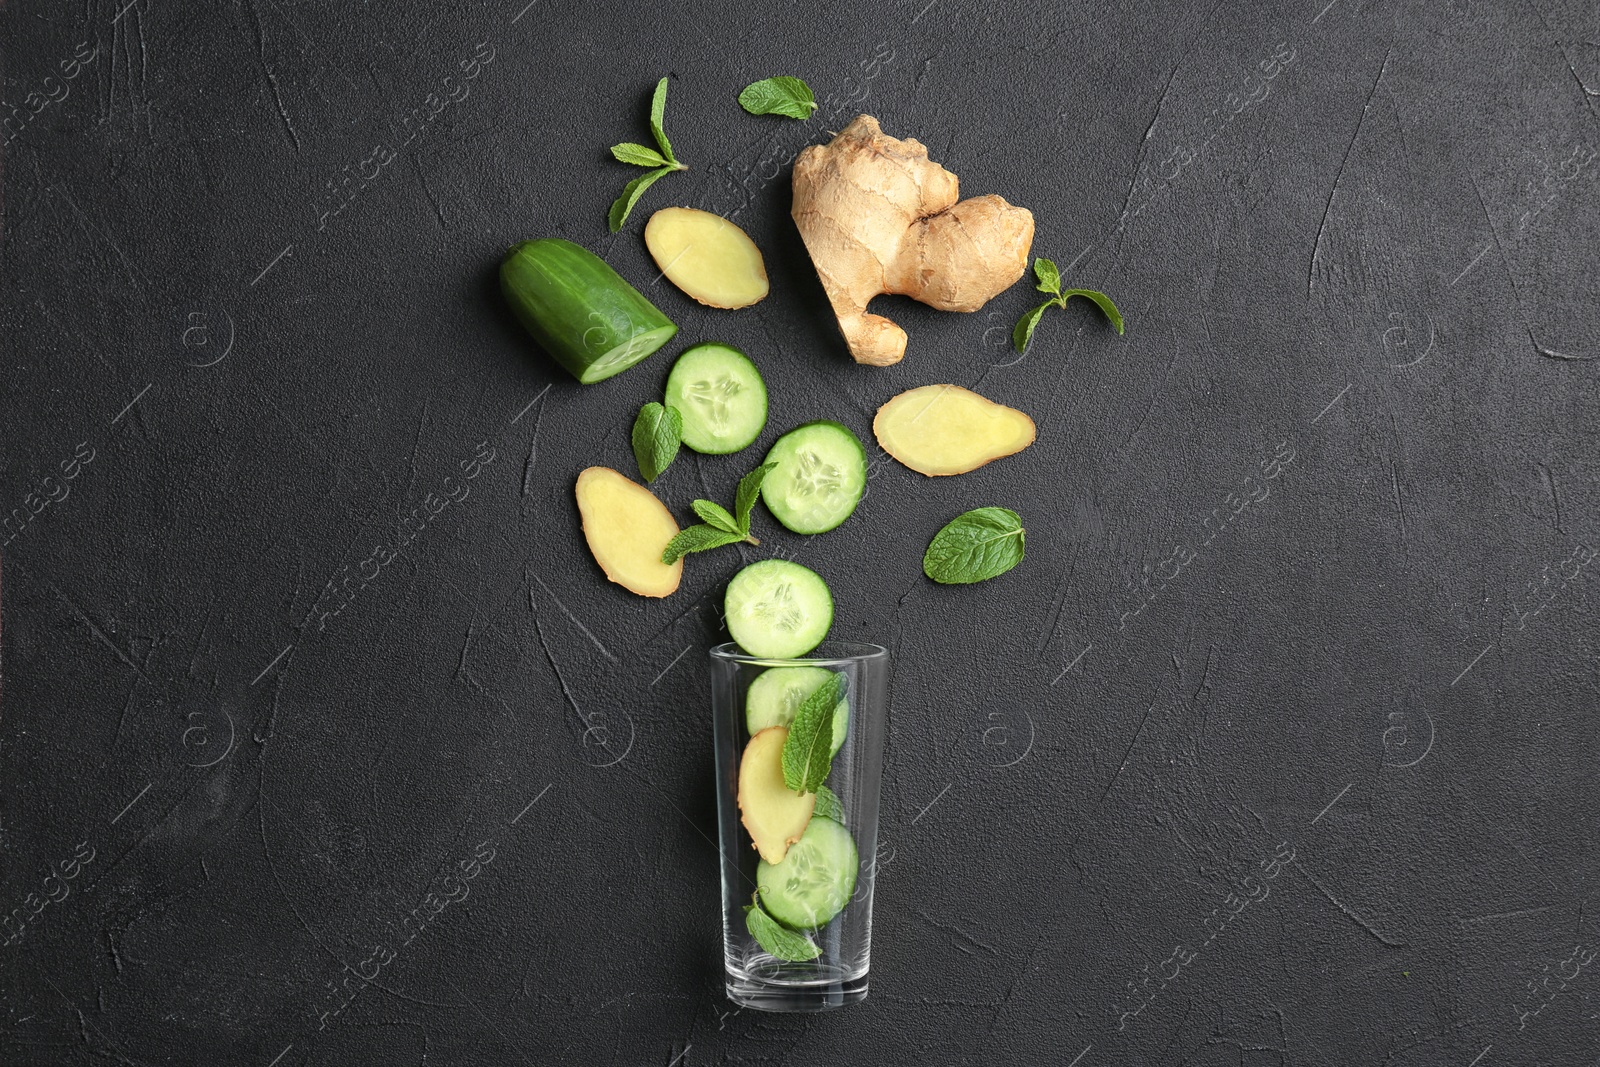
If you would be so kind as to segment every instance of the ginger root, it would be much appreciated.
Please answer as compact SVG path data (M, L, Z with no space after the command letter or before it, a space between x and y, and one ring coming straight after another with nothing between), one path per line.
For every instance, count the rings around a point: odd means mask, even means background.
M972 312L1020 279L1027 266L1034 230L1032 213L991 194L959 201L958 177L928 159L926 147L914 139L899 140L882 133L875 117L861 114L828 144L807 147L794 165L792 215L824 287L852 356L860 363L887 367L903 358L907 334L889 319L866 313L867 304L880 293L905 295L941 310Z

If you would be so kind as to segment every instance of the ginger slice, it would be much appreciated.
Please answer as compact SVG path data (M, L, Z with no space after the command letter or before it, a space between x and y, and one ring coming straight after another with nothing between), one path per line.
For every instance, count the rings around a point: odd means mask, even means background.
M881 406L873 422L874 433L882 449L910 469L931 477L968 473L994 460L1017 453L1032 444L1036 435L1035 423L1026 413L990 400L974 392L955 385L928 385L900 393Z
M655 211L644 228L644 241L657 266L671 282L696 301L712 307L731 309L750 306L769 295L769 282L760 250L742 229L720 216L692 208L670 207Z
M737 802L743 823L762 859L773 864L782 862L790 845L799 840L812 816L816 799L813 793L798 794L787 787L782 768L782 754L789 732L787 726L772 726L759 731L749 741L741 759L738 781Z
M681 559L670 565L660 562L664 550L680 528L666 507L649 490L611 468L590 467L580 472L574 489L588 547L609 580L641 596L664 598L678 589L683 567Z

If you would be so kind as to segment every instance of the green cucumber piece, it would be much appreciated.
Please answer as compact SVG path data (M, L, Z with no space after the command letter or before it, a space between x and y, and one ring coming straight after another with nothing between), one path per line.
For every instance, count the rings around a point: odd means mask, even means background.
M773 726L789 726L802 703L817 689L829 680L833 672L820 666L772 667L764 671L750 684L745 701L747 730L752 737L762 729ZM839 701L833 713L830 755L835 755L843 745L848 730L849 704L847 698Z
M574 243L560 239L548 238L522 242L509 251L500 267L501 289L517 318L553 358L585 385L617 375L655 352L676 334L677 326L601 259Z
M759 861L756 879L762 905L770 916L786 926L798 930L812 930L822 927L842 911L855 889L859 864L857 849L847 829L833 820L812 816L798 842L790 845L782 861L776 864Z
M763 484L762 496L770 512L788 529L799 534L815 534L833 530L851 515L864 492L867 474L866 455L858 438L849 428L833 421L817 421L802 425L782 436L767 454L765 463L776 463L778 468L769 472Z
M719 343L703 343L686 349L676 361L665 386L665 403L679 410L683 420L682 443L702 454L729 454L745 448L756 440L765 424L768 407L767 387L754 364L738 349Z
M788 561L768 559L746 566L731 580L726 591L724 609L730 635L749 655L777 659L797 658L813 650L827 634L833 618L833 600L824 579L808 568Z

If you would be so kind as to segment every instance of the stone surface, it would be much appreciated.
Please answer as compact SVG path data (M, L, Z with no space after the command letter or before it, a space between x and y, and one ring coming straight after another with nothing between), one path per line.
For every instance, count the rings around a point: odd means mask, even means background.
M217 6L95 0L85 5L9 4L0 16L5 131L0 296L3 631L0 793L0 1061L9 1064L718 1063L1570 1064L1594 1055L1595 702L1596 409L1600 71L1592 7L1577 1L983 6L939 0L874 5L330 4L251 0ZM719 589L742 563L781 552L824 573L839 599L835 636L886 642L896 655L870 999L816 1020L738 1012L723 998L705 650L720 639ZM952 381L1029 412L1040 427L1032 449L959 478L926 480L877 453L860 511L833 534L795 538L757 510L761 545L691 557L675 597L645 602L606 582L585 552L570 489L585 465L633 471L627 430L683 345L713 338L747 349L766 375L773 401L763 440L740 457L682 457L656 486L677 515L698 495L722 500L777 434L809 418L844 420L867 440L877 405L907 387ZM1084 301L1046 318L1025 358L1006 342L1036 295L1024 284L965 317L880 299L912 338L905 362L883 371L850 363L788 215L788 161L862 110L923 143L975 193L994 192L1035 212L1038 252L1119 301L1130 330L1118 339ZM603 255L683 326L673 346L620 378L580 388L521 334L498 298L494 267L511 242L565 236ZM674 203L732 215L764 249L774 293L746 312L705 309L657 280L639 235L648 211ZM1028 524L1026 563L985 585L939 588L919 575L922 546L949 517L984 503L1014 507ZM644 140L650 86L673 75L666 125L690 170L656 184L621 235L607 234L606 207L635 170L609 160L608 144ZM807 123L745 115L738 89L776 72L805 76L823 105Z

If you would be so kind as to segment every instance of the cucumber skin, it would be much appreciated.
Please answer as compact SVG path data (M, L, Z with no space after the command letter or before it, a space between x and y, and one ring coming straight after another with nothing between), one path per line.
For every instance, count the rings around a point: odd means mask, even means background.
M581 382L589 385L619 373L661 348L677 331L677 326L609 266L585 248L560 238L546 238L521 242L510 249L500 267L500 286L517 319L553 358ZM585 378L585 372L596 360L642 334L665 329L670 330L633 360L610 370L600 377Z
M833 420L815 420L796 427L783 435L769 450L763 462L768 463L774 462L773 453L791 435L805 429L826 426L842 431L855 444L864 471L866 467L866 454L859 437L848 426ZM778 521L792 532L811 535L829 532L839 526L851 516L865 494L865 484L864 479L862 489L848 511L830 526L815 530L795 530L773 509L771 500L767 498L767 488L763 486L762 496L769 510Z

